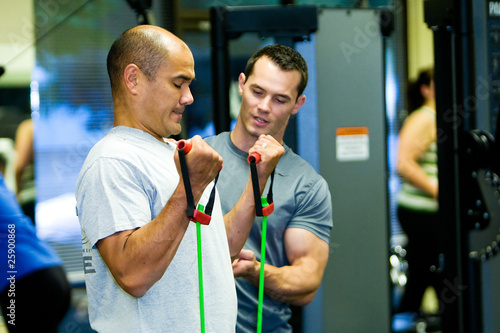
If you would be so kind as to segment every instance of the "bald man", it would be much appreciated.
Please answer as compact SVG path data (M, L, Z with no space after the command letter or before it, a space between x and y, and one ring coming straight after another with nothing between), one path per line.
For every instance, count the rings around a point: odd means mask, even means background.
M114 126L106 136L92 148L81 170L76 188L77 211L82 229L83 256L91 326L100 332L200 332L200 321L197 263L196 226L187 219L187 202L175 145L163 139L181 131L181 120L186 106L194 101L189 87L195 76L193 55L187 45L168 31L155 26L138 26L125 32L114 42L108 54L107 65L111 84L115 119ZM237 303L230 257L239 254L254 219L252 192L235 205L234 211L223 217L217 194L211 224L202 227L203 267L205 321L207 332L232 332L235 328ZM198 136L191 138L192 149L186 157L195 202L206 203L213 186L213 180L221 168L222 158ZM262 163L263 179L267 178L279 158L272 163ZM238 207L243 207L240 215L236 214Z

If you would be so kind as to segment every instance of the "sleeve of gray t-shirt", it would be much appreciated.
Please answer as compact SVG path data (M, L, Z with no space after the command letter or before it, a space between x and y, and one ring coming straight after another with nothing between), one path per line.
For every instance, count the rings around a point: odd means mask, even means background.
M131 164L121 160L112 158L99 158L89 167L84 176L77 194L80 197L78 201L80 205L78 209L81 225L92 246L99 240L120 231L135 229L140 227L151 220L150 197L155 195L154 188L136 167Z
M298 207L287 228L301 228L309 231L328 243L330 239L330 232L333 225L332 218L332 214L331 195L326 181L321 177L316 183L312 185L306 193L300 198L298 198Z

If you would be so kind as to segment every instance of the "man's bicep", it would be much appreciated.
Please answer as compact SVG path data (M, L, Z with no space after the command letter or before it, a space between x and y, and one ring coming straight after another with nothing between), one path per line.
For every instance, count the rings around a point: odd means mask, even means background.
M286 255L291 265L301 260L314 261L318 265L317 269L323 270L328 260L328 256L329 248L328 243L321 239L310 231L299 228L288 228L285 232L284 239Z

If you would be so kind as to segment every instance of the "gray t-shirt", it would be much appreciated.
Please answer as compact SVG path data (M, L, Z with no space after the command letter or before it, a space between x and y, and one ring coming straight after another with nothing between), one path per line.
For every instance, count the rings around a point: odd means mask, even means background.
M266 255L265 262L276 267L281 267L289 264L286 255L283 239L286 228L301 228L311 232L323 240L329 242L332 219L331 197L327 182L305 161L285 145L285 153L280 160L276 168L273 189L274 212L267 217ZM250 169L247 160L248 153L240 150L231 142L229 132L225 132L213 137L207 138L206 142L212 146L223 158L223 166L217 185L221 198L223 214L231 210L241 195L250 175ZM243 278L237 278L236 283L238 298L238 313L237 332L256 332L258 301L258 288L253 285ZM291 332L291 328L288 322L291 316L289 305L264 295L262 332ZM260 256L262 225L262 217L257 217L244 247L253 251L259 261ZM267 195L270 182L270 178L262 195Z
M81 171L76 187L77 211L82 229L82 242L85 274L91 326L99 332L200 332L200 325L196 226L192 222L188 228L174 258L162 278L141 298L136 298L123 291L116 282L103 261L95 245L97 241L120 231L138 228L153 220L165 205L178 185L179 177L173 159L175 145L160 142L150 135L139 130L126 127L115 127L90 151ZM203 259L203 274L206 332L234 332L237 308L235 288L226 234L219 199L217 195L210 225L201 227ZM209 185L199 203L206 204L213 185Z

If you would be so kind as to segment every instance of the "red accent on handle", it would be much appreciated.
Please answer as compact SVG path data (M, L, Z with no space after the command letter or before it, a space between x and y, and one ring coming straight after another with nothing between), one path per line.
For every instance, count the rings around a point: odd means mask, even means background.
M254 163L256 164L260 162L261 158L261 155L259 153L255 152L252 153L248 155L247 160L249 164Z
M271 203L267 206L262 208L263 217L264 216L269 216L274 210L274 203L275 202Z
M187 155L191 149L192 148L192 144L189 142L185 140L180 140L177 145L177 149L180 150L180 149L184 149L184 154Z
M211 220L211 216L204 213L196 209L195 208L194 213L192 218L188 218L193 222L198 222L204 225L209 225Z

